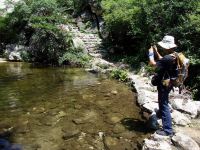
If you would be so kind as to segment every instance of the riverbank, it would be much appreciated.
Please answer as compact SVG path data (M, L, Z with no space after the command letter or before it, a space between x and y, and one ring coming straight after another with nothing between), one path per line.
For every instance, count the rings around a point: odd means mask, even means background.
M0 58L0 63L6 62L8 61L4 58Z
M182 94L179 94L178 88L173 90L175 91L170 93L170 103L171 113L173 121L173 126L175 134L172 138L168 137L160 136L154 133L148 139L144 139L143 150L153 149L156 150L163 150L176 149L182 148L180 149L188 150L192 148L194 150L199 150L200 138L197 136L200 135L200 122L198 118L200 111L200 101L192 101L191 93L187 93L187 91L183 90ZM143 113L143 114L148 120L151 115L155 113L155 110L158 110L157 92L156 87L152 86L150 82L150 77L145 77L145 73L141 71L140 74L136 74L130 71L128 74L128 83L133 87L134 87L137 93L137 102ZM92 68L86 70L91 72L102 73L107 73L109 74L111 70L116 69L121 67L117 64L113 64L101 58L94 58L92 62ZM162 126L162 122L163 121L159 120L160 126ZM105 68L101 68L102 65ZM128 65L123 65L126 66Z

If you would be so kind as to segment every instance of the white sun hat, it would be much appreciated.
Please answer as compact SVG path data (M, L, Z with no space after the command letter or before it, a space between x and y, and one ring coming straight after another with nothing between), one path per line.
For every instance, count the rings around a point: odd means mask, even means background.
M158 45L159 45L164 48L167 49L169 49L177 47L177 45L175 43L174 37L172 36L167 35L165 36L164 36L163 40L159 42L158 41Z

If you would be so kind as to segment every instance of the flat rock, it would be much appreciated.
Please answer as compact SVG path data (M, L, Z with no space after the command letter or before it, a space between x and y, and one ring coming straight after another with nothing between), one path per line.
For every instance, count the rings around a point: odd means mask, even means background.
M196 127L191 127L192 126L193 122L192 123L190 126L190 127L184 127L178 126L174 127L175 132L179 132L190 137L198 143L199 146L200 144L200 135L199 137L200 133L200 131L199 122L197 126L193 125Z
M172 142L173 142L175 146L183 150L191 150L192 147L192 150L200 150L199 146L198 145L193 139L189 137L184 134L180 133L176 133L175 136L172 137Z
M145 138L144 143L142 150L172 150L171 145L166 141L158 141L146 139Z
M182 110L183 108L182 109L184 100L182 99L172 99L171 102L172 107L177 110Z
M72 120L75 124L79 124L92 123L96 122L97 118L98 118L98 114L94 111L87 111L82 114L84 116L82 117L76 118Z
M171 143L171 138L168 136L163 136L155 133L151 135L151 139L155 141L165 141L169 143Z
M191 123L190 119L185 115L180 112L176 110L174 110L171 114L173 122L177 125L185 126Z
M193 102L195 101L191 101L187 102L184 106L183 104L183 111L188 113L192 116L191 117L195 118L197 115L197 111L198 113L197 108L197 107L195 103Z
M198 109L194 101L188 100L189 101L185 101L182 99L172 99L171 102L172 107L177 110L179 110L191 115L191 117L195 118L197 116L198 110Z
M151 111L149 112L153 112L157 109L158 110L159 109L158 104L159 103L152 102L150 103L146 103L141 107L146 108L144 109Z
M119 93L115 90L112 90L111 93L112 94L116 95L117 94Z

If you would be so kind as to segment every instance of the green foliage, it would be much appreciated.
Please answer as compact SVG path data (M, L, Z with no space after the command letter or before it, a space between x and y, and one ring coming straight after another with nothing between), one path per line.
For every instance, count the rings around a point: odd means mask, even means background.
M131 54L138 59L128 59L125 57L126 60L134 64L134 62L143 61L143 62L148 60L146 53L151 44L152 45L155 44L162 39L164 35L171 35L175 37L179 52L180 51L184 51L186 54L186 56L190 56L192 63L199 64L200 46L200 8L200 2L196 0L181 0L171 0L167 1L163 0L151 0L153 1L145 0L102 0L102 4L104 11L103 17L104 17L107 30L110 33L107 41L111 41L109 42L120 50L117 51L123 54ZM193 87L194 84L190 83L199 83L196 78L191 78L189 84ZM189 72L189 74L193 74L193 72Z
M18 43L29 47L29 52L22 54L25 61L29 60L35 62L51 64L59 64L59 58L63 56L66 52L66 51L72 47L72 37L68 34L66 32L62 32L58 27L59 24L66 23L66 19L62 15L63 10L58 7L56 0L27 0L16 4L14 11L3 18L0 18L0 33L6 37L1 39L1 42L6 44L9 43Z
M65 39L68 36L60 32L54 32L51 30L52 31L41 29L37 29L31 37L29 47L30 45L30 50L29 52L32 60L31 61L35 62L55 64L58 64L59 58L66 52L67 48L70 48L70 43L67 43Z
M81 52L77 52L79 53L72 51L68 51L70 52L66 52L63 56L59 58L59 64L64 64L74 66L84 67L85 66L88 64L90 59L91 59L88 55Z
M59 5L59 6L69 8L67 9L72 8L74 7L74 0L57 0L57 1Z
M123 82L127 81L128 77L128 75L127 71L118 69L114 69L113 71L112 69L111 76L111 77L116 79L120 81L124 81Z
M155 67L149 66L151 65L145 65L147 66L143 66L145 67L145 71L149 73L148 74L152 75L153 74L155 73Z
M140 37L140 35L141 31L138 18L138 14L141 12L141 8L139 6L140 1L132 0L103 0L102 2L102 6L104 10L104 17L108 31L110 32L111 37L110 37L112 42L116 45L121 46L123 46L125 50L124 51L128 50L126 44L129 45L129 48L132 46L128 43L137 36ZM131 29L131 28L134 28L133 33Z
M173 35L178 39L177 44L180 45L179 49L190 50L194 49L193 43L197 44L198 40L193 38L194 35L199 38L198 27L199 19L197 11L197 0L187 1L188 0L180 1L178 0L174 1L170 1L156 0L152 1L146 0L103 0L102 5L104 9L104 20L105 18L107 28L110 33L110 41L116 45L124 47L123 51L134 54L139 54L144 57L146 49L152 44L162 39L165 34L169 34ZM191 18L192 24L189 18Z

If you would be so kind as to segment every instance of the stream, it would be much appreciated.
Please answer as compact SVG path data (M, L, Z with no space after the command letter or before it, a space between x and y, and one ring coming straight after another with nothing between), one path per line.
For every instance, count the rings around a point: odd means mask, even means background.
M132 92L130 87L115 80L110 79L107 76L89 73L80 68L54 67L48 67L38 66L26 63L16 62L7 62L5 63L0 63L0 138L10 142L12 144L17 144L22 150L104 150L128 150L139 149L143 139L147 136L148 132L146 130L145 124L140 115L140 110L136 104L136 93Z

